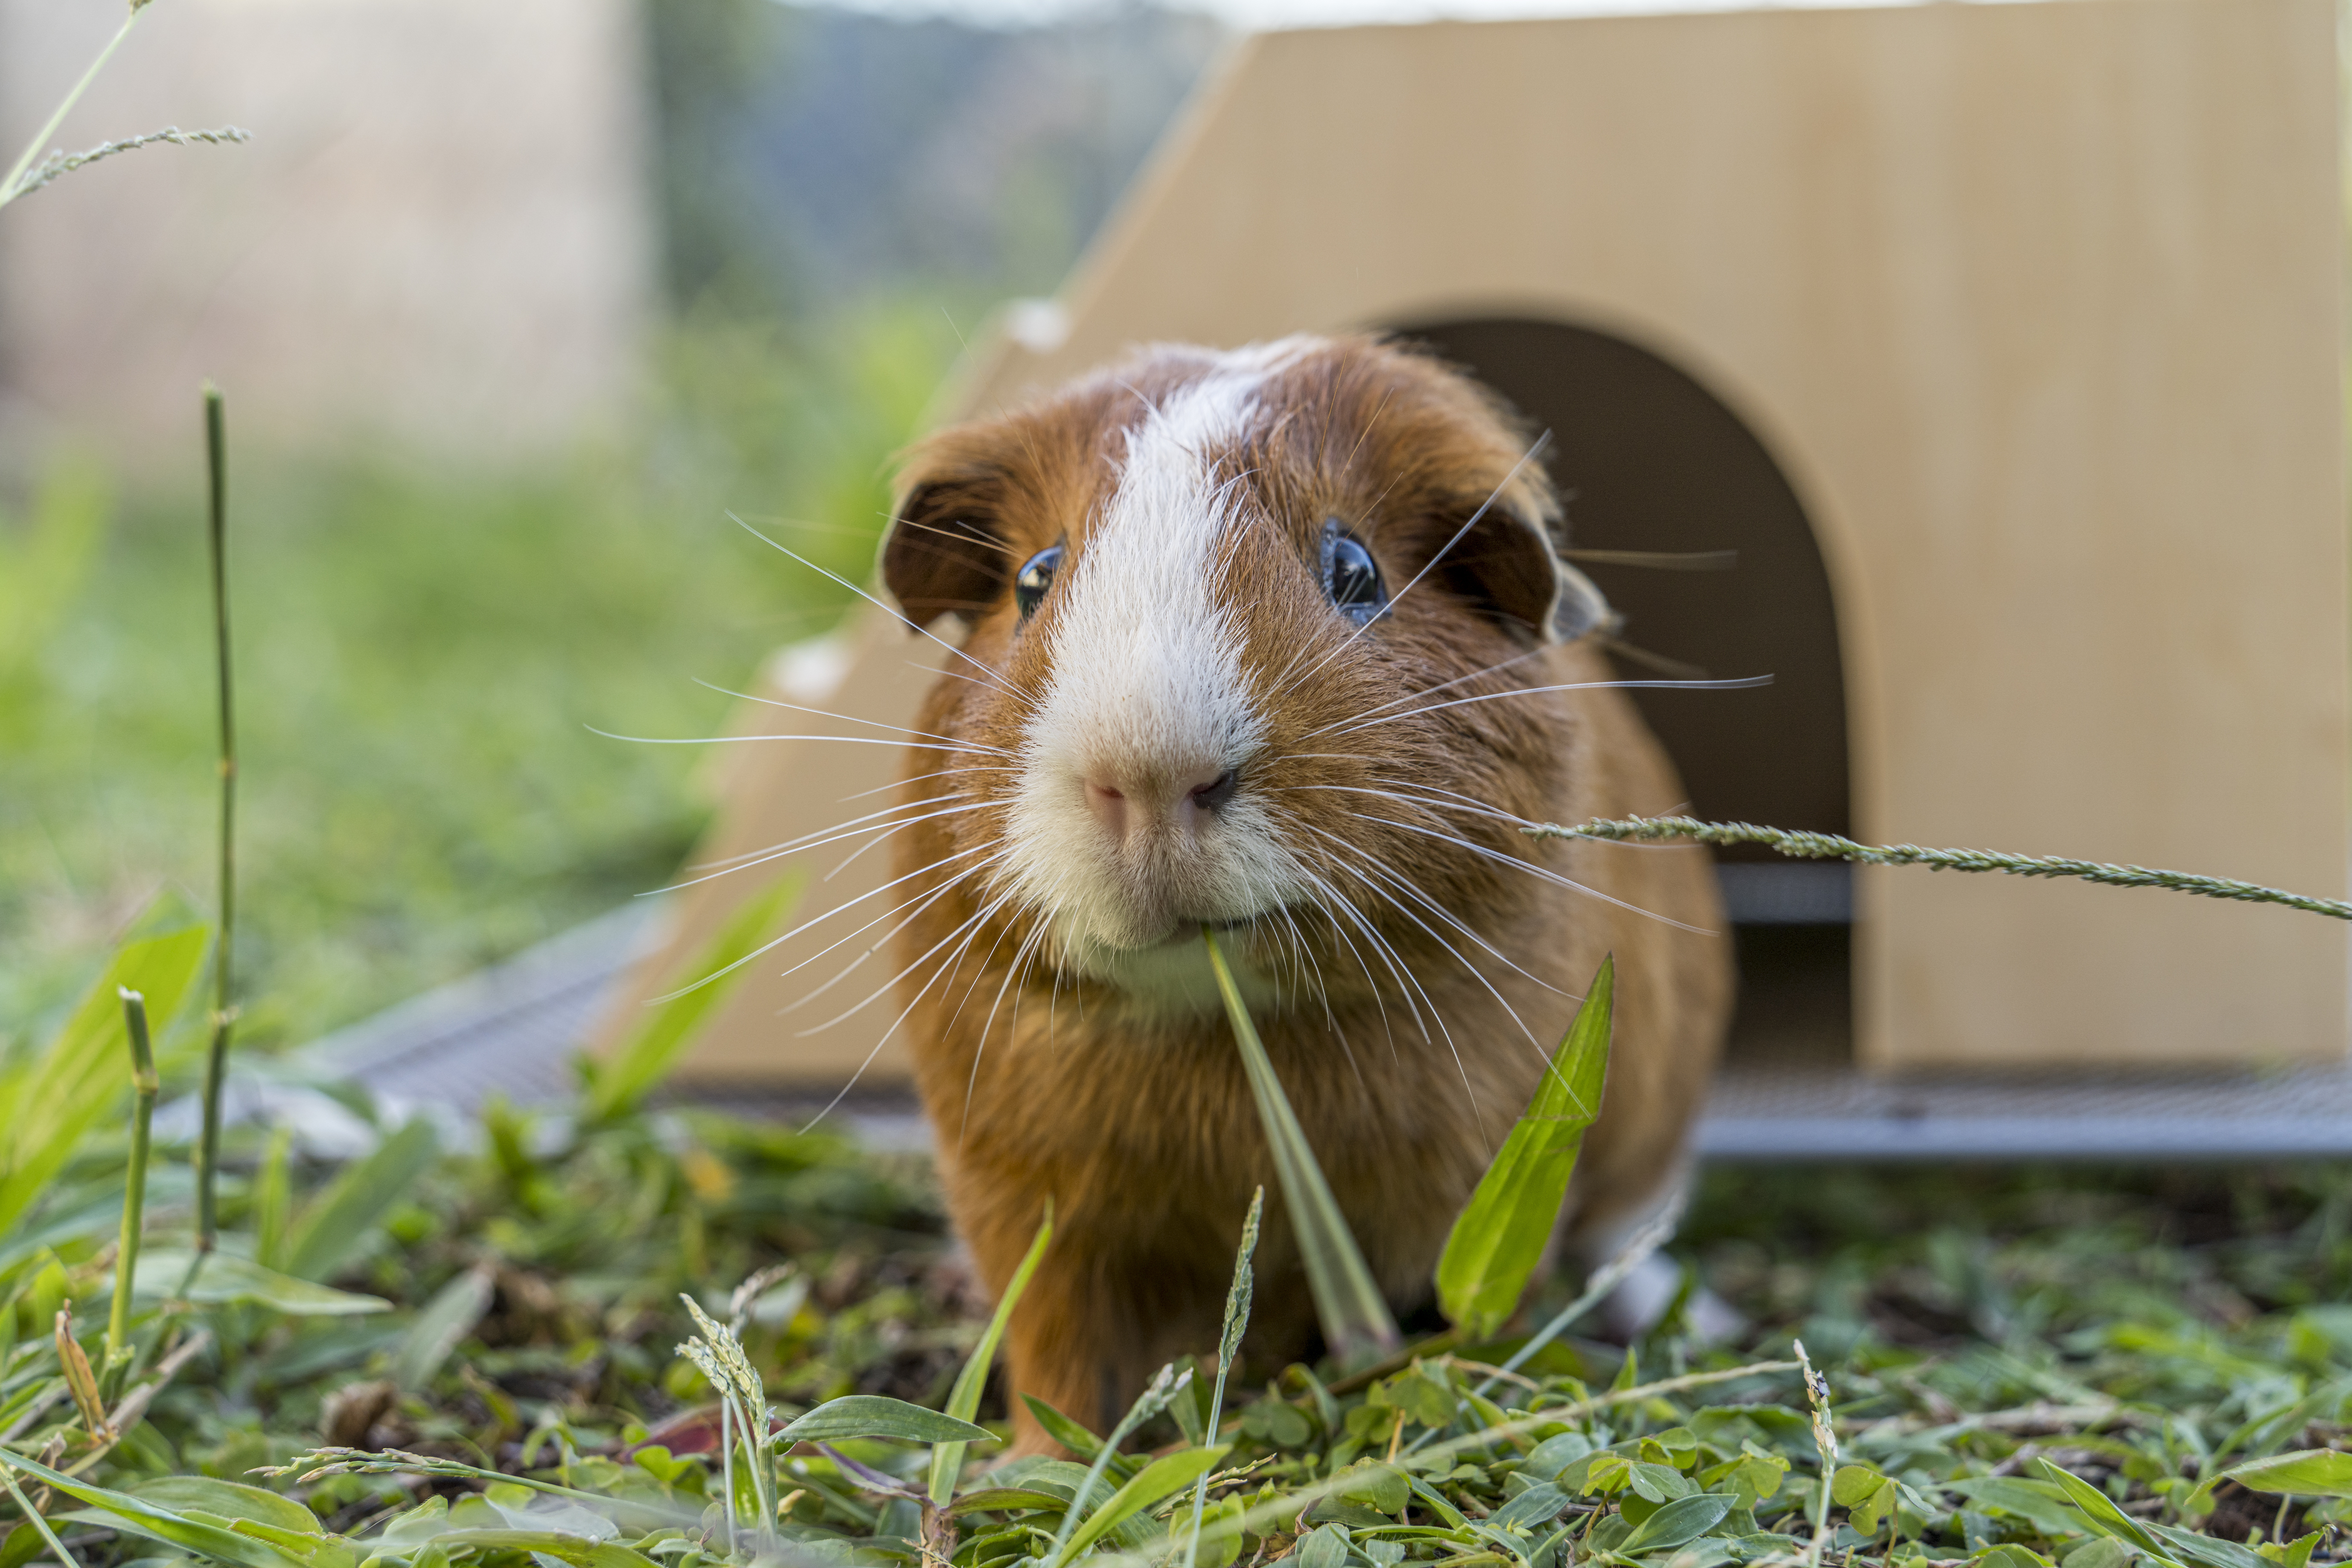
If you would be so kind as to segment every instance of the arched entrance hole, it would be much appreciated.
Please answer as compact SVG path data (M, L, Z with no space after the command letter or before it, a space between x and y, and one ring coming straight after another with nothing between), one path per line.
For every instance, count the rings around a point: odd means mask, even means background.
M1827 572L1800 499L1764 446L1734 412L1690 375L1647 350L1604 332L1535 319L1480 319L1406 324L1400 331L1475 374L1553 438L1549 468L1565 500L1572 544L1580 552L1737 552L1736 565L1711 572L1580 562L1625 617L1624 642L1716 677L1771 675L1771 686L1738 692L1640 689L1632 695L1676 763L1696 816L1841 833L1851 830L1846 711L1835 611ZM1850 1054L1850 881L1843 865L1784 861L1764 851L1734 849L1717 857L1739 947L1742 996L1732 1050L1744 1059ZM1627 654L1618 663L1629 679L1658 674Z

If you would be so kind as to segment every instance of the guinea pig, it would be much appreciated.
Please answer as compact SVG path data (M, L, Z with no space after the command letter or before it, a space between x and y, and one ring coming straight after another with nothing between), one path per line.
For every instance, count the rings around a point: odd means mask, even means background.
M1604 953L1618 962L1615 1042L1602 1115L1587 1138L1570 1205L1570 1240L1640 1219L1664 1197L1725 1028L1732 984L1717 888L1704 851L1528 838L1521 825L1672 809L1680 785L1595 645L1607 605L1564 560L1563 512L1526 430L1477 383L1424 354L1370 337L1297 337L1228 352L1160 345L1009 414L943 430L912 452L882 556L884 580L912 626L961 626L907 749L896 871L914 913L896 936L907 1031L952 1216L992 1293L1003 1289L1051 1202L1056 1234L1007 1330L1011 1384L1102 1430L1170 1358L1213 1348L1245 1207L1273 1166L1200 932L1216 929L1273 1061L1376 1279L1401 1309L1424 1300L1448 1230L1533 1089ZM1251 1358L1293 1358L1314 1342L1313 1307L1278 1200L1259 1243ZM1052 1447L1016 1400L1017 1447Z

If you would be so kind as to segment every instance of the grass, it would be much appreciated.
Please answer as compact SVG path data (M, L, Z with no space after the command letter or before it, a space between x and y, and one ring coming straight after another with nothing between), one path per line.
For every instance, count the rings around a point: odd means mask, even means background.
M2263 1546L2319 1531L2317 1562L2342 1556L2336 1503L2208 1482L2251 1457L2343 1444L2351 1424L2352 1175L2334 1167L2254 1172L1929 1173L1836 1168L1716 1172L1702 1182L1675 1254L1750 1321L1735 1344L1696 1343L1675 1315L1628 1351L1570 1336L1466 1412L1463 1396L1512 1342L1429 1354L1372 1379L1236 1366L1199 1560L1298 1554L1302 1564L1439 1561L1466 1568L1578 1559L1710 1562L1810 1552L1820 1467L1800 1387L1780 1364L1799 1335L1828 1376L1847 1498L1831 1501L1824 1560L2053 1561L2117 1539L2036 1467L2045 1458L2111 1495L2126 1521L2203 1530L2161 1560L2250 1568ZM478 1528L539 1529L553 1507L471 1473L478 1469L568 1488L557 1528L615 1535L657 1561L712 1555L720 1472L708 1378L674 1350L695 1328L679 1291L738 1331L761 1394L782 1419L855 1394L942 1405L982 1334L927 1169L814 1136L698 1112L632 1113L596 1129L494 1111L474 1149L438 1153L395 1180L326 1279L388 1310L331 1316L240 1300L146 1316L132 1331L152 1348L202 1323L213 1337L89 1474L104 1486L216 1515L236 1498L173 1491L173 1476L241 1482L323 1445L408 1451L304 1480L326 1458L264 1480L307 1510L319 1551L404 1557L397 1536L463 1521L396 1510L473 1507ZM0 1281L16 1342L0 1373L0 1426L13 1452L64 1469L98 1446L69 1399L26 1426L18 1413L58 1375L48 1320L67 1300L96 1351L113 1218L110 1212L28 1251L11 1246ZM801 1447L780 1462L781 1540L819 1556L913 1563L922 1552L929 1446L877 1438ZM1087 1466L967 1471L930 1543L966 1565L1050 1554ZM1202 1435L1215 1365L1205 1362L1129 1456L1104 1458L1099 1498ZM30 1232L120 1192L122 1143L100 1134L57 1180ZM57 1510L63 1542L85 1567L155 1555L106 1511ZM1742 1499L1692 1540L1646 1551L1633 1534L1684 1494ZM1192 1478L1101 1537L1101 1545L1165 1556L1161 1523L1191 1517ZM246 1146L224 1195L232 1249L271 1201L265 1150ZM188 1184L176 1161L158 1168L150 1229L186 1226ZM294 1215L340 1199L327 1172L293 1172ZM487 1542L446 1550L495 1564L509 1548ZM1006 1412L993 1395L966 1406L1001 1433ZM20 1531L0 1563L47 1550ZM740 1302L712 1282L756 1281ZM1885 1492L1874 1531L1854 1522Z

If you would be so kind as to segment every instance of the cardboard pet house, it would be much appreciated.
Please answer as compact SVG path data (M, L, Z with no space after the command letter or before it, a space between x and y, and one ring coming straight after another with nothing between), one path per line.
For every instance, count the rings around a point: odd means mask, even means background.
M2347 626L2336 14L2328 0L2059 0L2055 2L1374 27L1265 35L1243 45L1171 139L1057 305L1013 311L947 401L955 415L1000 409L1149 339L1234 344L1302 330L1391 329L1430 339L1556 433L1552 462L1580 545L1608 551L1738 551L1737 568L1706 574L1593 564L1642 648L1717 675L1774 675L1763 692L1644 694L1700 814L1927 844L2000 847L2210 871L2341 898L2347 883ZM1835 885L1734 864L1726 876L1794 897L1796 914L1736 897L1758 919L1852 920L1853 1059L1871 1069L2328 1061L2347 1050L2347 928L2288 910L2057 883L1868 869ZM799 917L840 911L763 958L687 1065L690 1077L772 1087L894 1081L904 1064L884 985L887 847L856 837L704 882L681 897L607 1033L688 972L730 907L792 867L807 868ZM763 850L885 805L894 750L782 742L731 749L706 863ZM749 710L746 729L872 736L909 716L938 651L877 613L767 671L771 694L868 723Z

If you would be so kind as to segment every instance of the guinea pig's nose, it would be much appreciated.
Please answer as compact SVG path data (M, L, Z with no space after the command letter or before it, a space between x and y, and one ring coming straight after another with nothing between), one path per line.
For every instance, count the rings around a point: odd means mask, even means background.
M1102 824L1115 843L1124 843L1129 816L1129 801L1125 792L1112 785L1089 778L1085 784L1085 794L1088 806Z
M1143 836L1166 824L1188 832L1197 831L1205 816L1229 802L1238 788L1237 773L1230 768L1213 772L1204 768L1156 780L1130 779L1107 773L1094 774L1084 781L1087 804L1116 844L1125 845L1131 836Z
M1236 770L1228 768L1213 778L1197 784L1189 791L1188 799L1192 805L1202 810L1215 811L1232 799L1238 788L1238 774Z

